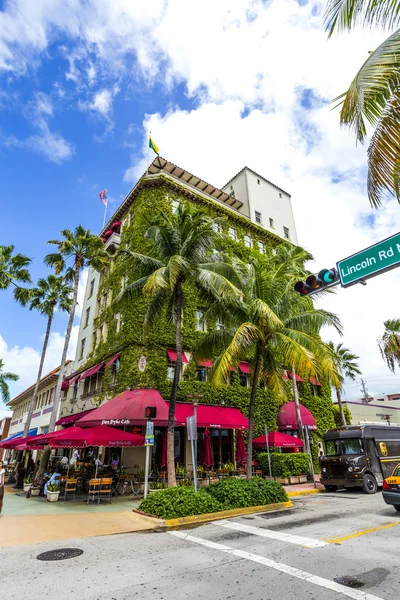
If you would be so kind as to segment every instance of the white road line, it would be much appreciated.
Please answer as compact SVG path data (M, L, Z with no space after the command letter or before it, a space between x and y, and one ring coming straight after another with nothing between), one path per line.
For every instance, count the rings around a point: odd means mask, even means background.
M216 550L266 566L273 569L324 588L341 594L355 600L384 600L381 598L357 589L352 589L324 578L309 573L282 563L277 562L262 556L251 553L190 535L180 531L167 532L176 537Z
M299 545L309 548L318 548L330 545L327 542L306 537L266 529L226 520L213 522L214 524L231 529L248 533L267 538Z

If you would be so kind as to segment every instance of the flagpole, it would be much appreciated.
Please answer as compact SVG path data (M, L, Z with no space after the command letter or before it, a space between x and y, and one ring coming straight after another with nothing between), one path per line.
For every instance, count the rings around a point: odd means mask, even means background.
M151 132L150 130L148 138L148 142L147 147L148 145L147 152L147 168L146 172L147 174L149 173L150 159L150 146Z
M105 224L106 220L106 216L108 205L108 199L107 197L105 204L105 208L103 220L103 225L102 229L104 229Z

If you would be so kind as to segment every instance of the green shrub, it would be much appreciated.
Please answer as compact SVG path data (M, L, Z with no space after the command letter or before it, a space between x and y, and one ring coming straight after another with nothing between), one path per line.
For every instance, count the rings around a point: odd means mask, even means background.
M142 501L139 507L140 510L160 518L169 519L220 511L221 507L220 503L209 494L200 489L196 495L192 487L180 486L174 488L170 488L166 490L162 490L154 494L149 495L146 499Z
M306 474L308 474L310 465L309 463L310 459L308 453L271 453L270 457L271 459L271 465L272 475L275 477L281 477L296 476ZM268 455L265 451L264 453L259 453L258 458L259 461L264 474L269 475Z
M229 478L225 479L206 488L207 493L214 497L222 506L224 510L245 507L258 506L287 501L287 495L282 485L276 482L255 477L250 480L245 479Z

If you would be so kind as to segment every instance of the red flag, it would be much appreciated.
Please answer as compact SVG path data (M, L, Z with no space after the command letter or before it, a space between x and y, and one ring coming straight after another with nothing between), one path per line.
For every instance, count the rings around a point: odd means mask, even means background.
M108 191L107 189L103 189L99 194L100 199L102 203L106 206L107 206L107 195Z

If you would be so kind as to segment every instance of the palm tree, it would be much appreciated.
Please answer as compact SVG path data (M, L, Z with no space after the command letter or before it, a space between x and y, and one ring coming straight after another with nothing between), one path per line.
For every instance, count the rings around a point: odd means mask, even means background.
M400 319L392 319L384 322L385 330L382 336L378 340L378 346L382 356L390 370L394 373L396 366L400 366Z
M358 363L359 357L351 352L348 348L344 347L342 343L340 343L335 346L333 342L329 342L328 346L332 354L335 365L339 376L338 377L335 387L338 404L340 410L342 423L345 427L347 424L342 404L341 393L345 378L355 380L357 375L361 374Z
M15 288L14 293L19 288L18 283L30 283L31 281L30 275L27 268L31 262L31 259L21 254L13 254L14 250L14 246L12 245L8 246L0 245L0 289L7 289L10 285L14 285Z
M9 372L3 372L4 364L3 359L0 359L0 392L4 403L6 404L10 399L9 387L7 381L19 381L19 375Z
M43 315L47 315L47 325L36 382L32 398L29 405L27 417L24 429L23 437L27 436L29 431L32 416L38 394L39 387L51 329L54 313L57 308L62 311L70 312L72 304L72 286L65 282L64 277L51 274L46 278L40 278L37 283L36 287L28 290L20 289L16 291L16 299L24 306L28 305L30 310L37 310Z
M261 382L277 397L285 397L286 391L283 376L285 367L305 375L324 375L332 366L329 354L319 336L320 327L331 324L340 332L341 328L339 320L336 316L320 309L315 310L310 299L301 298L293 290L293 285L303 268L304 251L297 249L283 250L276 257L253 257L248 264L239 264L237 268L240 275L245 296L241 298L222 300L211 308L208 316L220 316L224 319L225 329L208 333L198 346L198 353L201 358L222 347L220 355L215 364L213 379L214 385L226 384L230 369L242 360L250 360L253 370L248 417L249 421L247 459L247 477L252 478L252 461L254 410L258 386ZM302 436L299 402L295 394L299 432Z
M400 58L400 29L391 35L374 51L370 53L346 92L335 99L341 105L340 120L341 124L348 126L355 132L357 141L364 143L367 133L367 121L375 130L368 149L368 196L373 207L379 207L386 192L394 194L400 202L399 164L400 160L400 130L398 126L398 116L400 104L400 97L398 65ZM397 28L400 22L399 2L390 0L328 0L325 16L326 27L330 36L337 30L350 30L358 23L371 27L376 25L392 29Z
M218 256L211 254L221 236L214 228L216 220L209 217L205 212L196 209L187 204L180 204L175 215L158 212L143 235L151 247L151 255L144 255L128 250L120 250L119 257L124 264L126 261L137 277L136 281L124 289L116 300L118 303L125 295L134 298L141 294L150 299L144 322L145 332L153 327L164 312L175 329L175 342L177 355L169 405L167 444L167 466L169 486L176 486L174 455L174 426L176 401L182 361L182 317L185 301L184 284L192 284L197 290L200 302L207 302L216 296L237 293L235 286L227 277L234 280L234 272L230 265L218 261Z
M103 243L99 237L93 234L87 229L80 225L72 232L66 229L61 232L62 240L51 240L46 243L56 245L59 252L47 254L44 260L45 264L54 268L57 275L65 272L65 280L73 282L73 289L71 305L57 384L55 394L54 403L49 425L49 432L54 431L61 398L61 387L63 379L66 359L76 308L80 273L84 267L91 266L100 272L109 261L109 257L105 251Z

